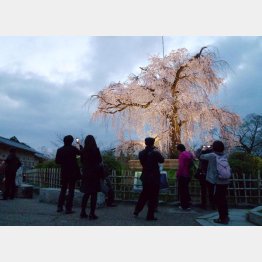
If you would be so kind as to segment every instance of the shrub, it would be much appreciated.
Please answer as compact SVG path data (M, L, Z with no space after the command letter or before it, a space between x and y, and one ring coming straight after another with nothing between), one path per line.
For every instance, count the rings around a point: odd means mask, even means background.
M242 173L250 174L257 173L258 170L262 171L262 159L261 157L257 157L244 152L233 152L229 157L229 163L233 172L235 172L238 174L244 174Z
M126 169L127 169L127 165L122 161L117 159L112 151L105 151L101 152L103 160L104 166L105 164L106 172L107 172L111 174L112 170L116 170L116 171L118 175L121 174L121 170Z
M60 166L56 164L55 161L56 160L47 160L43 162L36 165L35 168L57 168Z

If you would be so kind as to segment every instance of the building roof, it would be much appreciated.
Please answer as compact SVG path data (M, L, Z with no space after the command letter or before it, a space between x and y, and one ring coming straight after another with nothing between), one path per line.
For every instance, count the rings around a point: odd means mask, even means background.
M35 156L39 158L45 158L45 156L41 153L32 148L24 143L17 141L19 140L15 137L13 137L9 139L5 138L0 136L0 144L4 144L9 146L12 147L34 153Z

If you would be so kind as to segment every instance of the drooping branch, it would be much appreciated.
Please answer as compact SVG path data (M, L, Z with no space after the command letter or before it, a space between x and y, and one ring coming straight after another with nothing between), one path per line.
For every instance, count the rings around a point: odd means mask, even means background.
M237 123L237 118L235 114L223 109L216 108L210 99L210 95L216 93L223 82L223 78L219 74L220 69L217 65L217 60L215 54L209 51L205 45L196 55L190 55L186 49L180 49L167 55L163 58L155 56L150 58L150 63L144 67L140 67L141 71L138 75L131 74L125 83L113 83L111 84L94 96L98 102L98 110L94 113L94 117L109 116L113 121L117 120L122 125L117 125L117 129L122 135L131 130L136 133L139 137L147 135L149 132L161 138L162 145L173 150L175 143L183 140L186 142L193 138L199 132L202 139L208 139L203 136L218 126L221 132L228 127ZM212 107L215 111L211 111Z

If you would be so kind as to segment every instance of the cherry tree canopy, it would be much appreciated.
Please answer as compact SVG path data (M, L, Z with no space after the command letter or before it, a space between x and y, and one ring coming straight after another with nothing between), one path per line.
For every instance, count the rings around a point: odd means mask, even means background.
M197 55L190 55L187 49L179 49L162 58L154 56L149 59L149 64L145 67L140 67L141 71L138 75L131 74L125 82L111 83L93 97L97 99L98 103L97 109L93 115L94 118L105 117L111 118L113 125L122 140L135 134L142 140L148 135L158 137L160 149L164 151L171 152L175 149L175 145L182 142L188 144L196 137L206 142L212 139L213 129L219 129L222 133L226 126L237 126L239 123L239 117L235 114L229 111L224 108L220 108L213 103L211 98L219 89L224 82L223 74L226 68L226 62L217 59L215 52L211 51L207 47L203 47Z

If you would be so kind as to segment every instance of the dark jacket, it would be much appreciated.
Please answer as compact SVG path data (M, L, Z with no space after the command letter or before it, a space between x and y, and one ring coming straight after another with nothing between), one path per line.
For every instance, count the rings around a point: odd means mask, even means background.
M206 154L210 154L208 153L214 152L210 149L207 150L201 151L200 152L198 157L199 159L199 167L201 174L201 175L206 176L207 171L208 167L208 160L202 159L200 159L200 156Z
M141 179L143 183L147 183L160 184L160 174L159 163L163 163L164 162L164 158L163 157L159 151L157 151L155 147L153 147L145 146L147 147L143 150L139 152L139 159L142 166L142 172Z
M11 153L7 156L7 157L5 161L5 176L9 176L10 175L15 176L17 171L21 165L21 163L19 159L15 154Z
M60 165L61 165L61 176L62 180L65 179L74 179L76 180L80 178L80 170L77 162L77 158L76 157L81 154L81 151L75 147L71 145L65 145L57 150L55 162Z
M83 175L82 180L81 191L85 193L94 193L100 191L100 179L102 176L102 158L100 153L99 148L97 148L93 150L83 150L81 155L82 171Z

